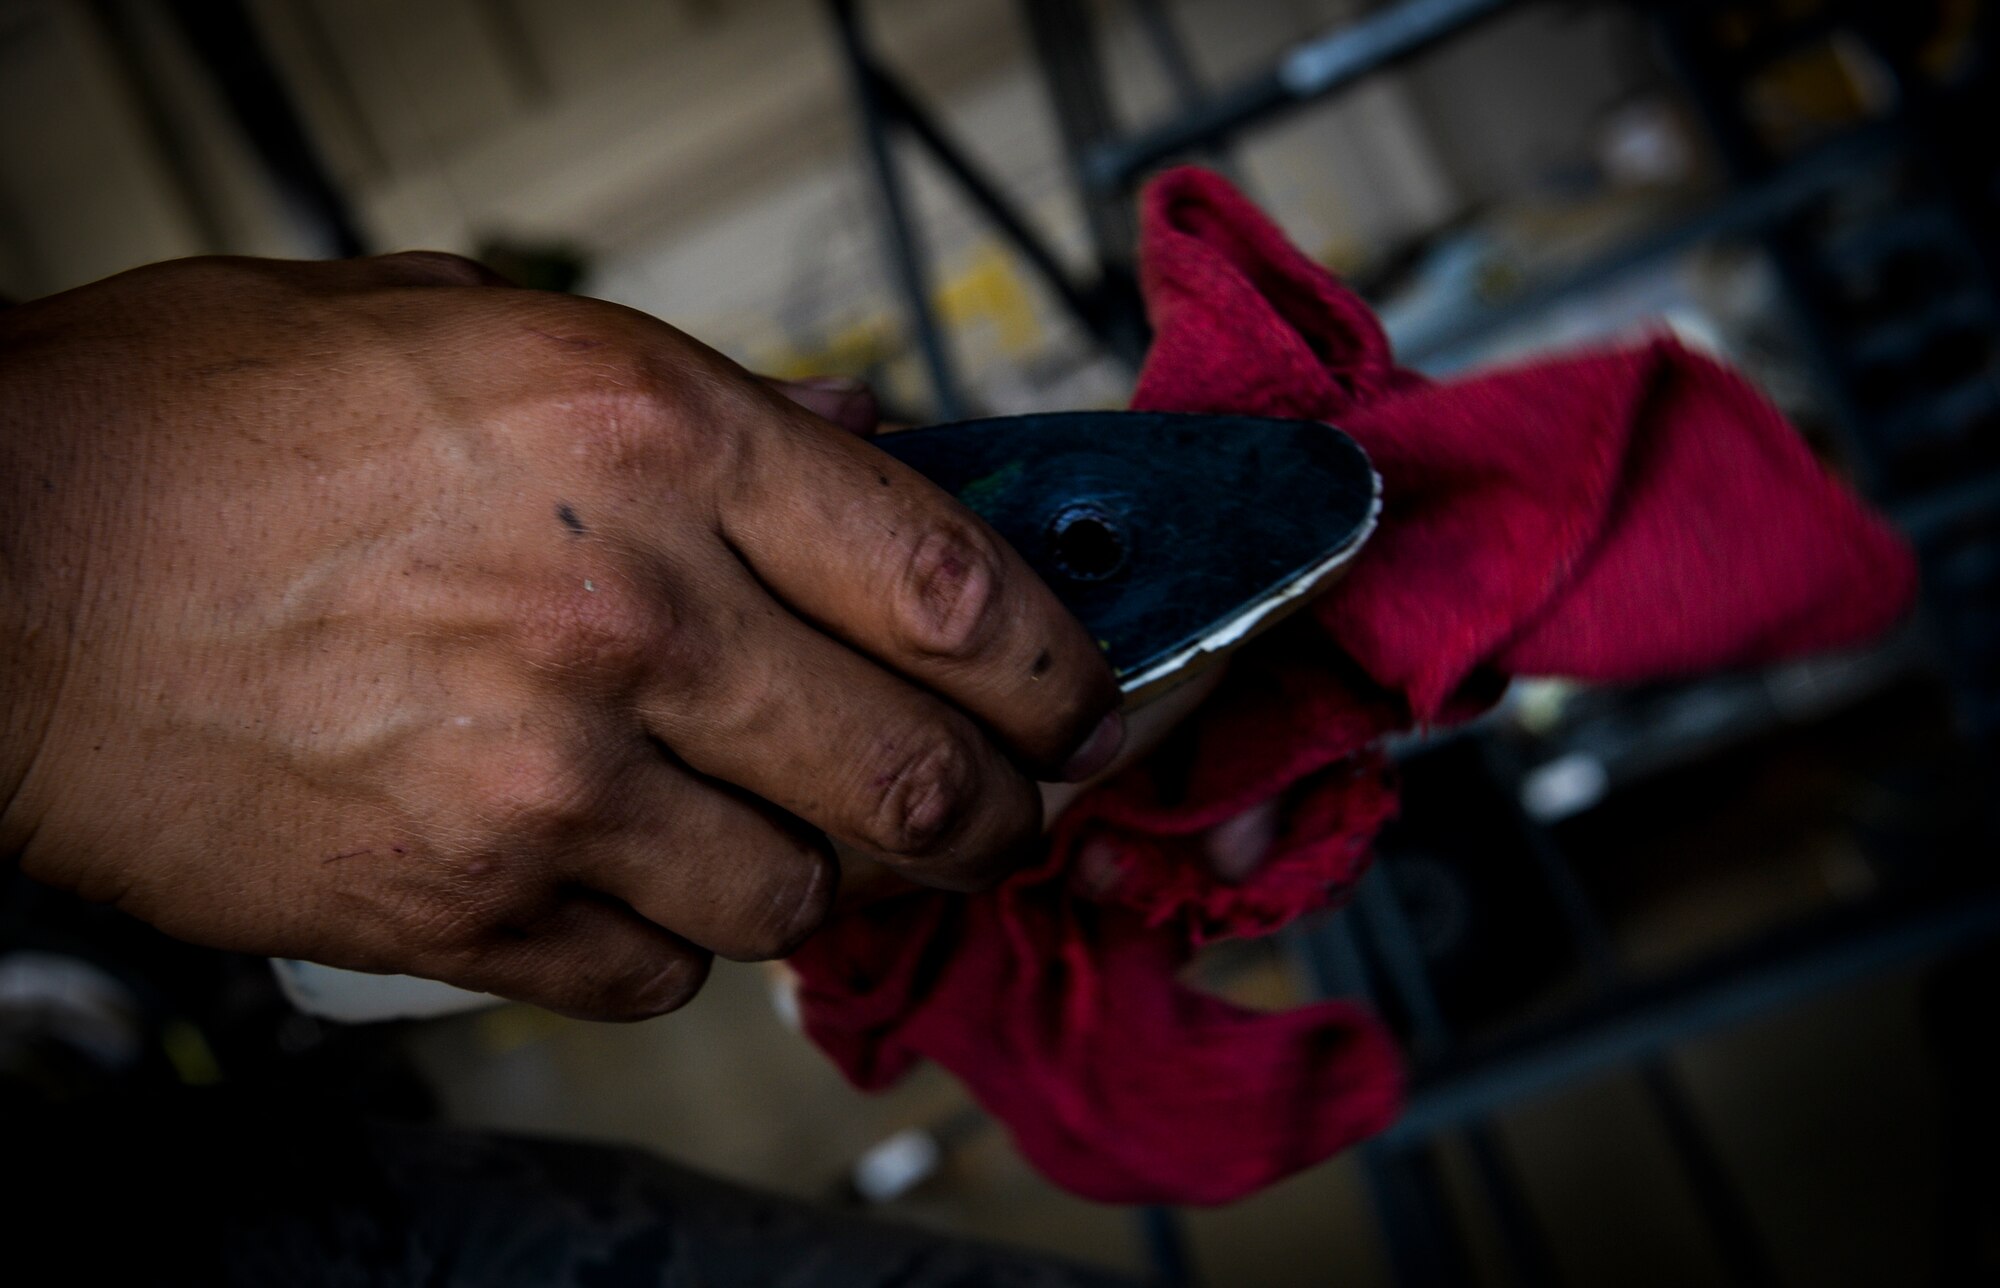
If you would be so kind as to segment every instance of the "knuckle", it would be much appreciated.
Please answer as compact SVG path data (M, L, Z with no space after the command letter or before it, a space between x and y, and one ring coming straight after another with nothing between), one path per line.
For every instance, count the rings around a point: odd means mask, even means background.
M395 280L414 285L498 285L502 279L483 265L463 256L443 251L413 250L372 257L368 262Z
M742 435L734 431L743 418L730 399L721 397L706 373L610 329L585 321L581 334L556 337L556 343L589 346L564 355L566 364L580 373L580 384L564 400L567 410L560 427L569 453L608 475L638 473L671 481L676 489L687 490L704 480L726 477L741 455Z
M959 832L976 798L977 759L963 735L943 731L919 741L914 747L890 751L887 767L871 779L872 813L868 823L868 839L883 852L899 855L920 855L936 850Z
M959 521L948 521L920 532L906 549L896 603L907 644L923 654L957 661L979 656L998 627L1003 576L1001 559L992 539L980 529Z
M577 673L626 677L643 670L668 640L676 650L694 647L676 627L671 605L615 578L573 578L574 584L543 593L523 617L529 657L537 668L568 676Z
M809 866L802 871L795 862L763 866L745 900L745 915L726 943L716 945L718 953L733 960L759 961L787 957L808 937L821 927L830 914L837 885L836 869L829 855L816 846L803 847Z
M166 261L135 270L132 275L182 280L184 284L200 284L225 287L252 288L284 280L271 261L242 256L206 255Z
M581 768L585 759L555 744L552 740L523 740L482 761L470 785L469 798L478 823L487 834L510 839L508 849L517 850L523 842L560 840L597 818L601 786ZM464 877L473 881L490 880L504 869L499 853L488 849L465 864Z
M406 903L396 921L402 926L402 941L437 959L445 969L462 970L483 958L499 931L525 912L509 879L501 875L500 865L475 861L469 866L478 870L476 875L455 880L450 887Z
M660 1015L682 1007L697 994L708 977L709 954L687 947L655 948L640 954L601 951L547 933L547 920L526 914L513 919L487 919L470 925L447 940L432 941L418 956L416 968L424 975L476 991L541 1005L561 1013L598 1020L629 1021Z
M562 446L581 463L608 476L629 474L648 469L672 436L671 418L635 355L615 349L607 353L589 355L588 386L576 396L564 400L567 414L560 419Z
M653 961L633 970L601 991L595 1010L600 1019L633 1021L656 1017L681 1008L697 995L707 979L711 960L706 954L688 952Z
M275 313L308 287L312 272L300 273L297 265L249 257L213 255L171 260L128 271L109 281L126 287L146 283L167 289L173 299L227 300L237 310L252 308ZM287 323L281 314L274 321L281 330ZM260 321L271 322L272 318L260 317Z

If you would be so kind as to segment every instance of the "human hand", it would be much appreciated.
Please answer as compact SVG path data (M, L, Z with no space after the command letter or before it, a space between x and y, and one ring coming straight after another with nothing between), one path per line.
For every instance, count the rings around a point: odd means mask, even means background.
M786 953L826 915L836 886L826 835L926 884L966 890L994 880L1038 831L1034 778L1087 777L1117 751L1116 688L1093 643L1019 559L980 522L915 474L654 319L601 302L501 288L464 260L419 254L321 265L202 259L152 267L0 314L0 416L5 416L0 623L11 663L0 683L0 846L31 875L116 904L175 935L224 948L426 976L587 1016L634 1017L673 1009L700 987L710 952L750 959Z
M1046 830L1087 791L1136 763L1154 750L1216 692L1231 663L1227 657L1210 665L1200 674L1123 713L1126 737L1116 757L1089 777L1076 781L1039 783ZM1234 885L1248 880L1261 868L1283 826L1280 803L1276 798L1255 805L1200 834L1199 843L1203 863L1214 878ZM883 864L845 850L837 850L843 869L837 912L851 911L878 901L921 889ZM1077 855L1077 881L1085 888L1104 892L1122 879L1114 847L1086 844Z

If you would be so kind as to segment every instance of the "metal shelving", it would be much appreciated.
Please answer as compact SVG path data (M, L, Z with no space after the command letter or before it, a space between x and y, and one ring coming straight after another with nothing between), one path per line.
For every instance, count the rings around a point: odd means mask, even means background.
M1940 347L1966 336L1991 346L2000 303L1992 270L2000 169L1967 101L1989 99L1995 23L1989 14L1973 34L1973 69L1949 85L1921 70L1899 17L1872 5L1718 3L1637 5L1706 131L1724 181L1704 204L1567 269L1452 317L1404 346L1405 361L1442 357L1563 303L1611 288L1622 276L1717 240L1751 244L1775 267L1789 321L1855 472L1919 544L1928 597L1921 628L1856 655L1648 690L1596 692L1567 719L1527 737L1503 715L1443 736L1404 740L1398 752L1416 771L1438 749L1475 747L1562 924L1585 985L1574 1004L1488 1041L1454 1033L1387 870L1398 862L1393 843L1350 907L1288 932L1287 939L1318 991L1369 996L1400 1017L1415 1075L1408 1113L1362 1153L1399 1283L1465 1283L1470 1262L1438 1175L1438 1141L1462 1143L1518 1283L1553 1282L1552 1260L1489 1120L1517 1100L1623 1067L1638 1072L1734 1284L1773 1284L1778 1274L1666 1055L1684 1040L1882 972L1960 952L2000 935L2000 890L1924 883L1780 928L1656 979L1629 979L1550 826L1564 811L1538 808L1537 774L1588 760L1596 776L1576 809L1791 723L1814 718L1928 668L1952 677L1961 726L1988 749L2000 725L2000 460L1976 466L2000 428L2000 361L1942 361ZM1134 356L1131 195L1150 168L1227 141L1436 47L1513 7L1504 0L1404 0L1286 51L1244 82L1206 92L1182 74L1182 106L1168 119L1126 132L1111 117L1088 6L1024 0L1021 8L1056 107L1094 258L1082 275L1049 265L994 188L938 148L909 96L859 95L888 210L900 200L884 133L891 118L911 127L1106 349ZM1760 136L1746 90L1770 65L1833 37L1870 52L1897 93L1888 110L1790 153ZM1899 301L1853 289L1914 255L1942 257L1949 288ZM904 302L945 404L950 362L915 276L903 273ZM1919 478L1910 461L1939 447L1972 463ZM835 13L850 41L858 21L853 0L836 0ZM1731 36L1723 11L1758 15ZM882 75L862 53L857 77ZM903 237L897 263L918 253ZM1871 210L1856 192L1881 194Z

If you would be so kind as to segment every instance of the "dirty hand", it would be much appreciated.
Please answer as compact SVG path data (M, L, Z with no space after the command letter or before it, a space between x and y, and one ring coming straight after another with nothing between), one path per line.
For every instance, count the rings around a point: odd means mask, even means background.
M499 287L465 260L409 254L326 265L207 259L155 266L0 314L0 806L0 848L31 875L116 904L176 936L225 948L427 976L588 1016L635 1017L673 1009L700 987L711 952L745 959L783 954L819 924L837 885L827 835L929 885L967 889L994 880L1039 830L1036 778L1088 777L1117 751L1116 688L1093 643L1021 562L978 520L907 469L658 321L610 304Z

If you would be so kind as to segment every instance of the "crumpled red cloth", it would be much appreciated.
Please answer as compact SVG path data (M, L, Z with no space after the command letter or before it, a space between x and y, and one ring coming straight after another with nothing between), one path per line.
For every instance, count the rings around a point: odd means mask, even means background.
M1196 947L1223 936L1260 935L1345 895L1397 800L1379 742L1390 730L1462 718L1488 705L1516 673L1628 682L1757 662L1859 641L1890 626L1914 595L1914 560L1898 536L1825 472L1778 413L1738 376L1666 339L1437 384L1398 367L1371 312L1218 176L1185 168L1158 177L1143 194L1142 281L1156 337L1132 402L1135 408L1316 418L1340 425L1367 449L1385 482L1382 524L1343 582L1298 619L1245 649L1214 698L1148 761L1083 797L1056 825L1043 861L982 896L906 896L840 919L795 955L806 1032L861 1088L883 1088L923 1057L950 1068L1050 1179L1083 1196L1119 1202L1222 1203L1258 1189L1385 1127L1401 1103L1398 1051L1371 1017L1345 1001L1261 1014L1191 989L1177 977ZM1281 795L1285 822L1266 864L1238 885L1211 875L1198 850L1202 831Z

